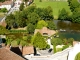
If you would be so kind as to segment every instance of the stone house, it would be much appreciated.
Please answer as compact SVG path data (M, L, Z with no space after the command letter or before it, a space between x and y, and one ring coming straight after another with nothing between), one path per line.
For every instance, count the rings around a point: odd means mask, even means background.
M47 35L45 36L50 36L56 33L56 31L55 30L51 30L46 27L41 28L43 29L35 29L34 35L35 34L38 32L42 34L40 35L45 35L43 36Z

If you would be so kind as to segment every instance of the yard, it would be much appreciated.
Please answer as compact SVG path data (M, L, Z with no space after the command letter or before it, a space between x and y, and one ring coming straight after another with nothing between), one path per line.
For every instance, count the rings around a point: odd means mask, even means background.
M35 3L37 7L44 8L48 6L51 6L53 10L53 14L55 19L59 18L58 17L58 14L61 9L63 8L67 9L65 10L71 14L71 12L68 5L68 2L64 1L65 2L61 1L52 1L54 2L50 1L47 1L39 2L39 0L34 0L34 4Z

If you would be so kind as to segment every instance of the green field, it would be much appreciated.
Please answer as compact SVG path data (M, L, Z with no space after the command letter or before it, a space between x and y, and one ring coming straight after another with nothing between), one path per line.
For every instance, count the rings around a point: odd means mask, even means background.
M34 4L35 3L37 7L44 8L48 6L51 6L53 10L53 13L55 20L58 16L59 10L62 10L60 9L65 8L67 12L69 12L71 15L71 12L68 5L68 2L64 1L51 1L53 2L47 1L39 2L39 0L34 0Z

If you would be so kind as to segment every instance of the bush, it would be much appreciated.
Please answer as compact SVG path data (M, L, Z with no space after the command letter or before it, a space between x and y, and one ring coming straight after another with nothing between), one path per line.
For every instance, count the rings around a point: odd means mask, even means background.
M64 45L66 46L63 46L62 50L63 50L69 47L69 45Z
M80 52L76 55L75 60L80 60Z
M55 54L56 52L56 45L53 45L53 50Z

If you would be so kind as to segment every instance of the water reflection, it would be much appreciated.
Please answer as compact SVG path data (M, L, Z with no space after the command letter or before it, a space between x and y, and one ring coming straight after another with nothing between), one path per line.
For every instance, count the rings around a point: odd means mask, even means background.
M63 29L63 30L67 30L68 32L68 30L73 31L71 30L76 31L80 31L80 24L76 23L73 23L69 21L64 21L54 20L54 22L58 30Z

